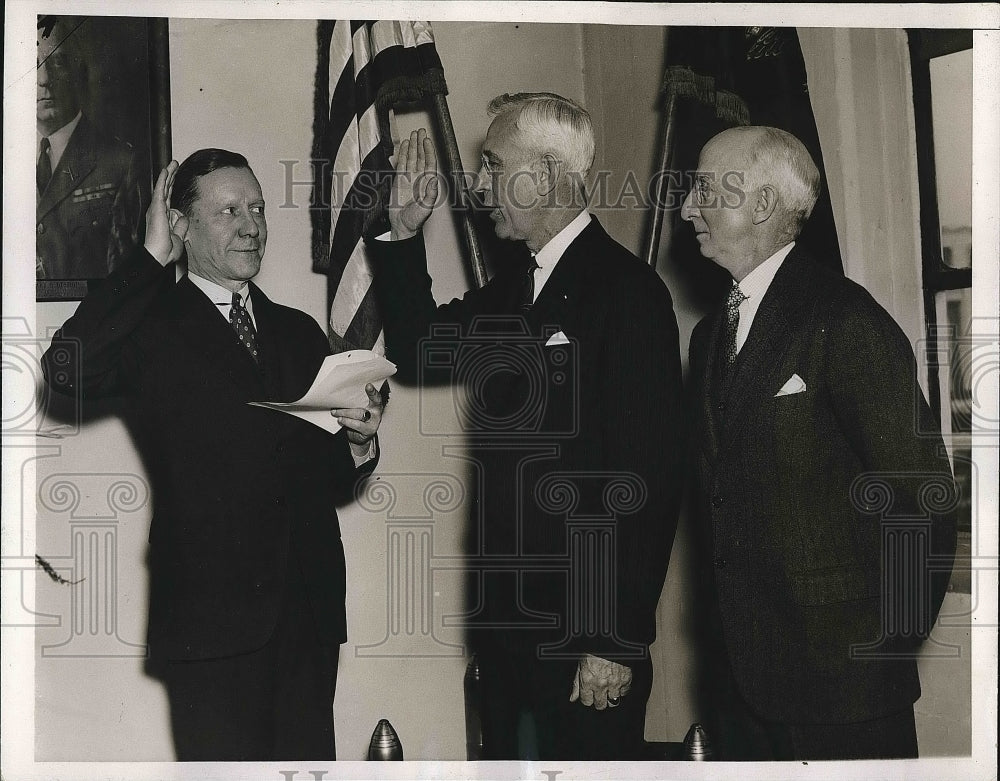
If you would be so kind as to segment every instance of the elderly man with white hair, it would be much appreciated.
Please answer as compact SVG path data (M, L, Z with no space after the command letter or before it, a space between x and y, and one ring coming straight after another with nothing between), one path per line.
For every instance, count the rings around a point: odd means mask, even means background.
M487 285L438 308L433 299L421 231L438 195L434 149L421 129L398 147L389 235L368 242L376 260L375 285L383 311L387 351L405 379L463 384L462 410L471 466L472 517L468 534L469 607L464 619L481 667L484 759L631 759L640 757L652 671L648 649L655 636L655 615L677 522L683 454L678 332L669 292L655 272L610 237L587 208L585 181L595 155L591 117L578 104L549 92L498 96L488 107L494 117L485 140L475 192L510 250Z
M710 729L725 760L818 760L917 757L913 704L920 694L915 651L930 632L943 599L954 552L956 494L939 429L918 385L913 350L900 328L863 288L808 257L794 242L817 200L820 174L802 143L786 131L765 126L729 129L711 139L701 151L695 184L681 211L694 227L702 254L732 274L733 281L725 306L698 323L690 346L694 459L699 471L706 571L711 572L715 595L713 688L716 696Z

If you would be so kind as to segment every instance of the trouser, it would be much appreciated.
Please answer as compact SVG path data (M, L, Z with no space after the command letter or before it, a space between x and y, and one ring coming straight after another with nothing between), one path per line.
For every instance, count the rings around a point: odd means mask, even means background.
M170 704L172 731L178 761L271 761L293 759L332 760L336 758L333 715L339 648L320 643L297 564L294 560L290 562L285 598L275 632L264 647L249 653L218 659L168 662L164 674Z
M644 742L645 711L652 684L652 666L647 653L643 660L628 660L633 676L630 690L618 706L600 711L569 700L577 667L577 659L538 660L532 653L507 653L496 650L481 650L479 654L484 759L507 760L635 760L640 758Z

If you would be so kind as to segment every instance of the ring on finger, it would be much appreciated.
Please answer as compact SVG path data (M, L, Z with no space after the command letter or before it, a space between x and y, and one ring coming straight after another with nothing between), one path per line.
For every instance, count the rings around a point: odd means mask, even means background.
M371 411L366 409L364 412L363 418L362 418L364 422L367 422L371 420L372 415Z
M621 700L620 697L610 697L610 695L607 699L608 706L612 708L617 707L620 703Z

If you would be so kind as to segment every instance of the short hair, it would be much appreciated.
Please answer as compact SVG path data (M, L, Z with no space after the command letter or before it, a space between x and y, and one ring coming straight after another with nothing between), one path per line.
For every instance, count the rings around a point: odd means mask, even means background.
M187 215L199 195L197 181L201 177L223 168L244 168L252 171L246 158L241 154L217 148L208 148L195 151L181 163L175 175L171 199L171 207Z
M789 230L792 238L796 237L811 214L820 192L820 173L807 148L797 137L782 129L765 126L755 126L736 130L756 131L746 149L747 177L746 187L751 190L768 183L774 185L779 193L780 202L790 219Z
M585 175L592 168L595 152L595 144L592 120L588 112L577 103L553 93L508 93L495 97L488 105L489 115L496 116L511 114L515 127L526 136L528 144L540 151L552 150L558 153L570 171Z

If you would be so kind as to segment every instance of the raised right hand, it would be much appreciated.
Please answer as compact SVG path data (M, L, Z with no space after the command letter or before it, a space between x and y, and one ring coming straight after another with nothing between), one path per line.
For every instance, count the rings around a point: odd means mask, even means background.
M438 194L437 164L433 145L424 128L411 132L409 139L402 140L395 151L396 165L388 214L393 240L410 238L420 230L433 210Z
M146 229L144 247L160 264L165 266L179 258L183 251L183 240L171 230L169 218L169 204L175 175L178 168L178 162L173 160L160 173L155 184L150 205L146 213Z

